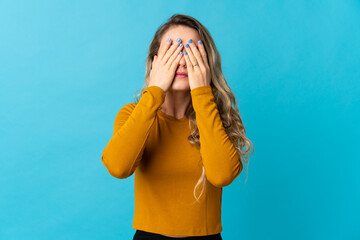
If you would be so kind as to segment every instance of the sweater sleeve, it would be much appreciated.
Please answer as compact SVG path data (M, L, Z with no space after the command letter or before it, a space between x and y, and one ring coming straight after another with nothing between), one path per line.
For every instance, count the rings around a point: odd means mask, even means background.
M196 116L197 125L199 130L200 142L200 152L205 170L206 177L211 184L217 187L223 187L231 184L232 181L239 175L243 168L243 166L239 154L228 136L223 125L212 90L211 86L201 86L191 90L192 103Z
M117 178L122 179L130 177L134 172L136 168L139 164L144 151L144 147L150 131L155 119L157 111L164 101L166 93L159 86L151 86L144 89L142 97L137 104L133 103L129 103L122 107L115 118L113 135L102 153L101 160L111 175Z

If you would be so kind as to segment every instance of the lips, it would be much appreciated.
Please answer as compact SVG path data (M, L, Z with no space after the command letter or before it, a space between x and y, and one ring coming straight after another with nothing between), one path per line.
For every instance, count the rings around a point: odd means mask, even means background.
M188 76L188 74L184 72L176 72L176 75L183 76Z

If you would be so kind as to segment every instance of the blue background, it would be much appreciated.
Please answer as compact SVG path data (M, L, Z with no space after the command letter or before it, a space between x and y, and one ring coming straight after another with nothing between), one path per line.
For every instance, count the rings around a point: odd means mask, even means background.
M359 148L360 70L360 2L355 0L303 1L131 1L9 1L0 1L0 105L1 109L0 128L1 165L0 184L0 239L132 239L135 230L131 228L134 208L133 181L134 175L122 181L111 176L101 162L101 154L112 135L114 119L119 109L127 103L132 102L135 91L141 87L145 71L144 65L148 47L157 28L173 14L182 13L195 17L209 29L221 54L224 75L237 97L241 115L249 138L255 144L255 151L250 161L247 183L245 169L233 183L223 190L223 239L360 239L360 152Z

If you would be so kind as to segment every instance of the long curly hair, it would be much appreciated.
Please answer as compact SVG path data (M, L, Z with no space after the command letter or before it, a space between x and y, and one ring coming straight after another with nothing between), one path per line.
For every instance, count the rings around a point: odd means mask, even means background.
M230 139L240 156L242 163L245 167L247 175L248 177L248 160L254 151L254 144L245 136L246 132L239 113L238 107L236 103L236 97L231 90L226 81L222 72L220 55L208 30L197 20L190 16L182 14L174 14L169 18L167 22L161 25L157 30L150 44L147 57L145 61L145 65L146 69L143 86L135 93L134 98L135 103L138 103L142 95L142 92L148 85L150 73L154 56L157 55L162 37L170 27L181 25L195 29L198 33L204 45L208 58L211 75L211 87L219 112L224 127ZM189 121L189 129L192 131L188 137L188 141L200 149L199 132L197 125L195 111L190 103L185 113ZM202 173L195 186L193 192L195 199L198 202L206 186L206 180L205 169L201 161ZM196 196L196 191L201 184L202 188L199 197Z

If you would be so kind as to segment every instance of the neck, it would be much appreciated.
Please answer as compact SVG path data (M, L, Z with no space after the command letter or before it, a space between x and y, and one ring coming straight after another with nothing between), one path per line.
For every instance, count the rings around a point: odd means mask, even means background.
M188 90L175 90L169 89L166 93L165 99L163 104L162 104L160 110L169 115L173 116L177 118L181 118L185 117L187 108L188 108L191 102L191 98L190 91Z

